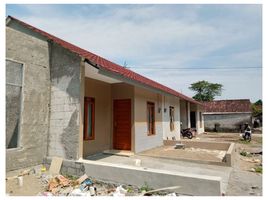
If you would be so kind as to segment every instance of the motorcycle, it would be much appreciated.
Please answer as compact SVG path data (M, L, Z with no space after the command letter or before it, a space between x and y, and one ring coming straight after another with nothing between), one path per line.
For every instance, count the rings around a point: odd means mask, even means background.
M244 140L250 142L251 140L251 129L249 125L247 124L245 124L245 130L243 135L242 136Z
M181 134L183 138L186 137L189 139L192 139L193 138L193 134L190 128L186 128L188 129L181 129Z

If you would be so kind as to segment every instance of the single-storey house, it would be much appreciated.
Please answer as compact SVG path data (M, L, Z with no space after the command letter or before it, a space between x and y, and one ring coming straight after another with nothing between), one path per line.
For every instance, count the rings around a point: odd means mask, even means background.
M42 163L43 158L57 156L66 159L77 160L105 150L124 150L136 153L158 146L163 145L163 140L180 139L180 129L189 127L196 128L197 133L202 133L204 129L202 114L202 104L178 92L90 52L78 47L8 15L6 22L6 166L8 170L20 168Z
M252 121L252 117L251 104L249 99L236 99L234 100L217 100L203 103L204 107L204 119L205 131L228 132L239 132L243 129L243 125L248 122L251 126Z

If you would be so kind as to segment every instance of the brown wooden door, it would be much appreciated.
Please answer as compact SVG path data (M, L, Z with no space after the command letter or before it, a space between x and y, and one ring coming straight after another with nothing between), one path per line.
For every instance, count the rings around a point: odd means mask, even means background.
M113 107L113 147L114 149L123 150L131 150L131 100L129 99L121 99L119 100L114 100Z

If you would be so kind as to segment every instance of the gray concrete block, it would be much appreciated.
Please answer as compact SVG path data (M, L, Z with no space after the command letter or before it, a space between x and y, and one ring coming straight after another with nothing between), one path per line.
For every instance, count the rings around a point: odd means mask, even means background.
M141 187L146 182L150 187L157 188L167 187L174 186L181 186L181 188L177 189L176 192L183 194L199 196L219 196L222 194L221 177L210 176L191 174L180 172L174 172L163 170L150 169L146 168L121 165L111 164L94 161L84 161L85 171L87 175L103 180L112 181L125 184L130 184L135 185Z

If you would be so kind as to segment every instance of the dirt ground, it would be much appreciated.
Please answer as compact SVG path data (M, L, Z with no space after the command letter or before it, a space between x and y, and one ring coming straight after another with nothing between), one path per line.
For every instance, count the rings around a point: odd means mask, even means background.
M197 148L174 149L174 146L163 146L155 148L139 153L138 155L150 156L155 157L161 157L173 159L183 160L208 162L217 162L221 163L223 158L226 153L226 151L214 150L203 149Z
M18 180L15 176L26 170L30 169L32 168L26 168L24 169L17 170L11 171L6 173L6 178L12 178L10 179L11 180L6 180L6 194L12 196L18 196L16 195L23 196L32 196L36 195L41 192L43 192L45 191L45 187L40 178L37 178L36 174L31 174L23 176L23 185L21 186L19 186ZM34 168L38 174L39 171L41 174L41 167L40 165L34 167ZM15 178L13 178L10 177L14 177Z
M258 153L262 151L262 134L253 134L251 142L244 142L241 138L240 133L210 133L206 134L199 135L192 140L220 141L225 142L235 142L235 156L234 154L235 161L232 172L231 172L228 186L226 195L231 196L252 196L250 195L257 196L262 195L262 173L255 171L262 169L262 153L260 154Z

